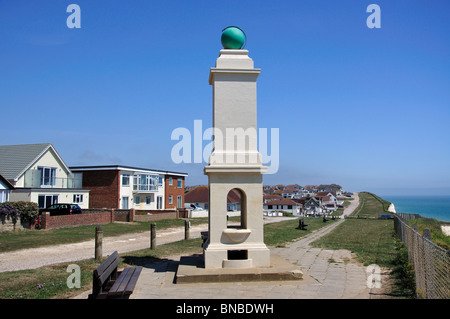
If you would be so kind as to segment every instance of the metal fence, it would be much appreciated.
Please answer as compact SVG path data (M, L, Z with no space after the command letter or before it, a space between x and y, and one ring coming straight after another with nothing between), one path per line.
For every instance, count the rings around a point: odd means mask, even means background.
M450 299L450 252L435 244L431 240L427 235L428 231L424 231L425 237L420 234L417 230L409 226L408 220L417 218L417 215L413 216L407 214L395 213L394 224L396 233L400 240L404 242L408 252L408 256L410 261L414 267L417 297L427 299Z

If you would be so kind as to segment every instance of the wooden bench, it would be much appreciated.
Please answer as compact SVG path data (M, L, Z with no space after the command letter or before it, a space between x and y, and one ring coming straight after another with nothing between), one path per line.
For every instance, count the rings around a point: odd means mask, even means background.
M121 271L117 270L120 260L119 253L116 251L108 257L101 265L94 270L93 275L93 285L92 294L89 295L89 299L127 299L132 294L140 274L142 270L142 266L136 267L129 267L125 268Z
M300 218L299 220L299 224L297 228L297 229L306 230L306 228L304 227L306 227L310 224L305 224L304 219L305 218Z

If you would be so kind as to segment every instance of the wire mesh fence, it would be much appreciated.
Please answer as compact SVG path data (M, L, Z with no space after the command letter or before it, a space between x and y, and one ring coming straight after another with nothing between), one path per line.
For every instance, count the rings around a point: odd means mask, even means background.
M416 291L417 297L427 299L450 299L450 250L446 250L432 242L428 232L424 231L425 236L423 236L413 227L409 227L409 220L417 218L417 215L405 214L399 213L394 215L394 225L396 233L399 238L407 246L409 260L414 265L414 269L416 285Z

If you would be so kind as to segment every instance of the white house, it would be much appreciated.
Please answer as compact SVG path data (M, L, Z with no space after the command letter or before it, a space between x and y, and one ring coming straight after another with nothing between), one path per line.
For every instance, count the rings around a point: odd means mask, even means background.
M265 213L266 211L268 215L270 215L274 212L278 212L282 211L291 213L294 215L299 216L300 214L301 208L301 204L298 203L290 199L276 199L267 202L263 204L263 209Z
M9 198L11 190L14 189L14 188L10 182L1 175L0 176L0 203L6 202L9 201Z
M10 192L9 201L26 201L38 203L40 208L45 208L57 203L70 203L77 204L82 208L89 208L89 190L81 189L81 175L72 173L51 143L39 144L7 145L0 146L0 174L15 188Z
M303 206L304 208L304 213L306 216L311 215L315 215L322 214L322 206L319 200L313 197L311 197L306 200Z

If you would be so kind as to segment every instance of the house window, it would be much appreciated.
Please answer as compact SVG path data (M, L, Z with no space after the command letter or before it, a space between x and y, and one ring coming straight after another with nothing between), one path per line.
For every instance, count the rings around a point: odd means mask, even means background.
M135 199L135 204L138 205L140 204L140 196L136 196Z
M73 197L73 202L76 203L82 203L83 201L83 194L74 194Z
M170 194L168 198L169 204L173 204L173 196L171 195Z
M177 208L182 208L182 197L183 196L179 195L177 197Z
M122 177L122 186L129 186L130 184L130 175L128 174L123 174Z
M163 176L159 176L158 181L158 185L161 186L163 185Z
M7 202L8 201L9 193L7 190L0 190L0 203L5 202Z
M292 209L292 205L288 205L288 209Z
M177 188L182 188L182 179L180 178L178 178L177 183Z
M272 206L273 205L268 205L268 209L273 209Z
M162 209L162 196L157 196L157 209Z
M173 185L173 181L172 177L169 177L169 185L172 186Z
M150 205L151 201L151 196L146 196L146 205Z
M55 186L56 182L56 168L48 167L38 167L38 171L40 176L40 182L41 186Z
M45 208L49 207L54 204L57 204L58 202L58 195L38 195L38 202L39 208Z

